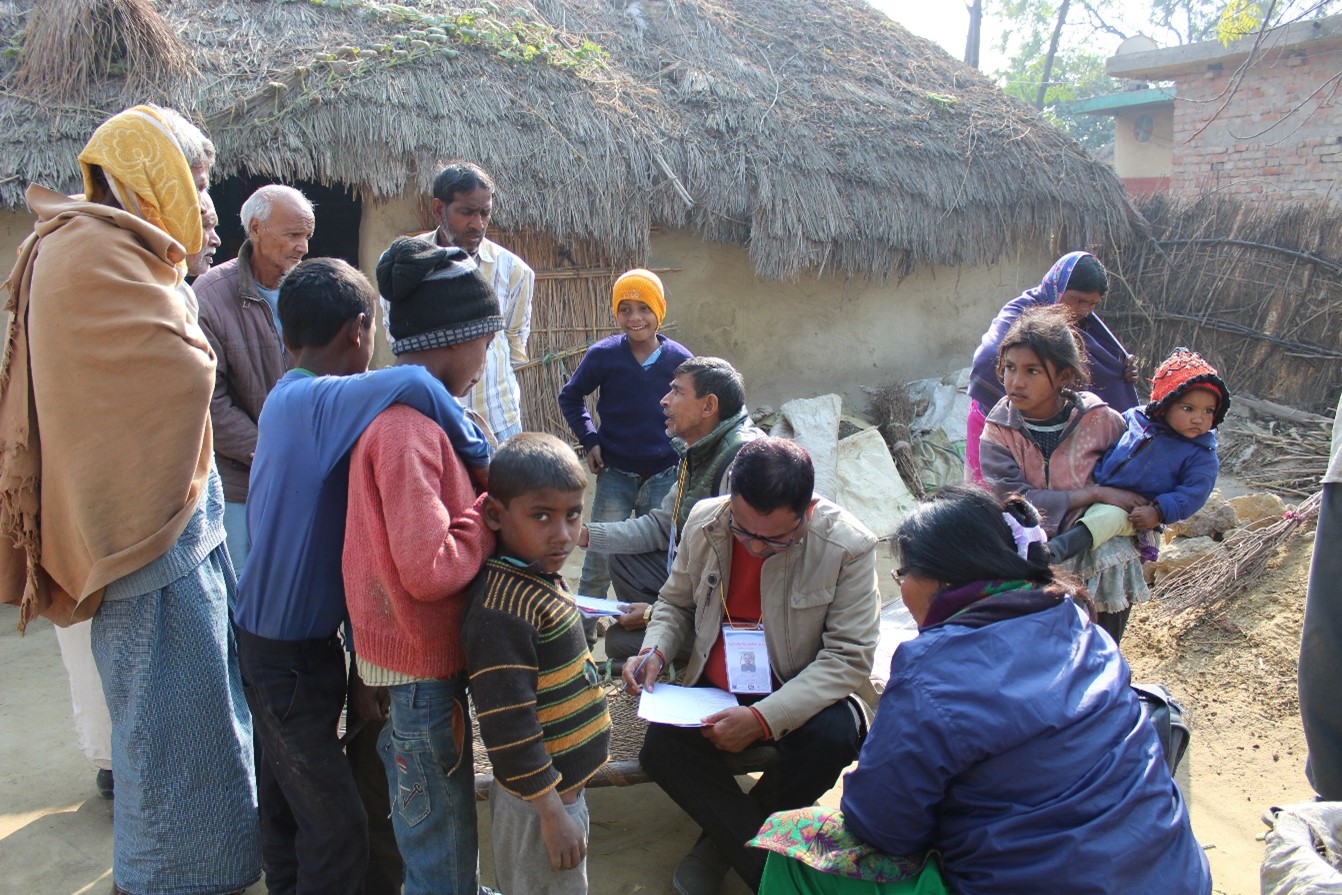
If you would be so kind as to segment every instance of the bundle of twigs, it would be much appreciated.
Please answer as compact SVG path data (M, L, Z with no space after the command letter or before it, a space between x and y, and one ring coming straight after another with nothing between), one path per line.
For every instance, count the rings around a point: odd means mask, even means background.
M1329 462L1333 421L1328 417L1296 410L1245 396L1236 396L1232 412L1218 429L1221 468L1252 487L1303 498L1313 493ZM1247 408L1252 415L1241 412L1236 408Z
M1165 579L1153 591L1153 597L1158 600L1167 615L1174 615L1193 609L1207 610L1233 599L1251 587L1265 571L1268 562L1300 527L1317 519L1322 493L1317 491L1271 526L1257 530L1239 529L1232 533L1211 552Z
M912 446L910 424L925 408L917 408L909 397L907 384L897 380L891 380L878 387L862 387L868 398L868 413L889 448L900 476L913 493L920 499L925 496L922 472L918 465Z

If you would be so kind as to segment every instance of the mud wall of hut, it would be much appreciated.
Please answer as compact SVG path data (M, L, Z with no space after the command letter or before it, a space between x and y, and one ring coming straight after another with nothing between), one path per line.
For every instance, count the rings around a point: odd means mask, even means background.
M689 231L654 231L648 259L613 258L589 241L558 241L542 234L508 231L505 212L490 235L525 258L538 274L527 365L518 371L526 427L568 436L554 396L576 367L589 343L614 331L608 289L620 271L643 262L659 273L667 286L669 309L665 332L695 353L725 356L745 374L750 406L778 405L789 399L838 392L853 409L865 409L864 386L875 387L892 380L944 375L967 365L981 334L1002 304L1039 280L1055 256L1048 247L1019 252L992 265L963 269L923 267L904 280L875 281L813 276L784 284L756 276L744 247L707 243ZM378 255L394 237L428 227L427 211L416 196L366 206L361 225L361 267L372 278ZM375 364L390 363L390 354L380 339Z

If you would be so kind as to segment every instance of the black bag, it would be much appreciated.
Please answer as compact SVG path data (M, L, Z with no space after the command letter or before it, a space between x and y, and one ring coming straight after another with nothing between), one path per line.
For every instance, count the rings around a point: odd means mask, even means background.
M1158 684L1133 684L1132 688L1138 697L1143 717L1155 727L1171 774L1175 774L1189 743L1190 732L1186 722L1184 709L1165 686Z

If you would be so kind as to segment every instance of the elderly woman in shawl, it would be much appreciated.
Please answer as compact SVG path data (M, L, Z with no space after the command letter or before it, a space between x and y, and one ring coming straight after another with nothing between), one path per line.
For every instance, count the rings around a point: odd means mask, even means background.
M970 391L971 402L967 425L966 460L966 480L983 483L979 461L979 441L988 411L1005 395L997 373L998 347L1007 331L1027 308L1058 304L1067 307L1075 328L1085 340L1091 391L1120 413L1136 405L1138 398L1134 384L1137 379L1136 360L1123 346L1094 311L1107 291L1108 276L1098 259L1087 252L1072 252L1057 260L1039 285L1005 304L984 334L974 355Z
M0 576L6 600L21 600L21 626L40 613L61 626L92 617L92 645L112 721L112 761L116 784L113 875L117 891L145 895L232 893L245 888L261 876L251 731L227 612L236 579L224 543L222 489L213 464L209 411L215 360L182 288L186 257L202 245L199 194L186 158L158 110L139 105L100 125L79 157L87 198L70 198L34 184L26 197L38 220L7 283L10 327L0 386Z

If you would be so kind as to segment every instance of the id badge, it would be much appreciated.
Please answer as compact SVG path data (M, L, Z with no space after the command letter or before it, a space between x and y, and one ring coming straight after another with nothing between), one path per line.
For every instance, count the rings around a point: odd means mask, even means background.
M722 632L726 668L730 692L737 694L764 695L772 692L772 679L765 635L762 628L743 629L724 626Z

